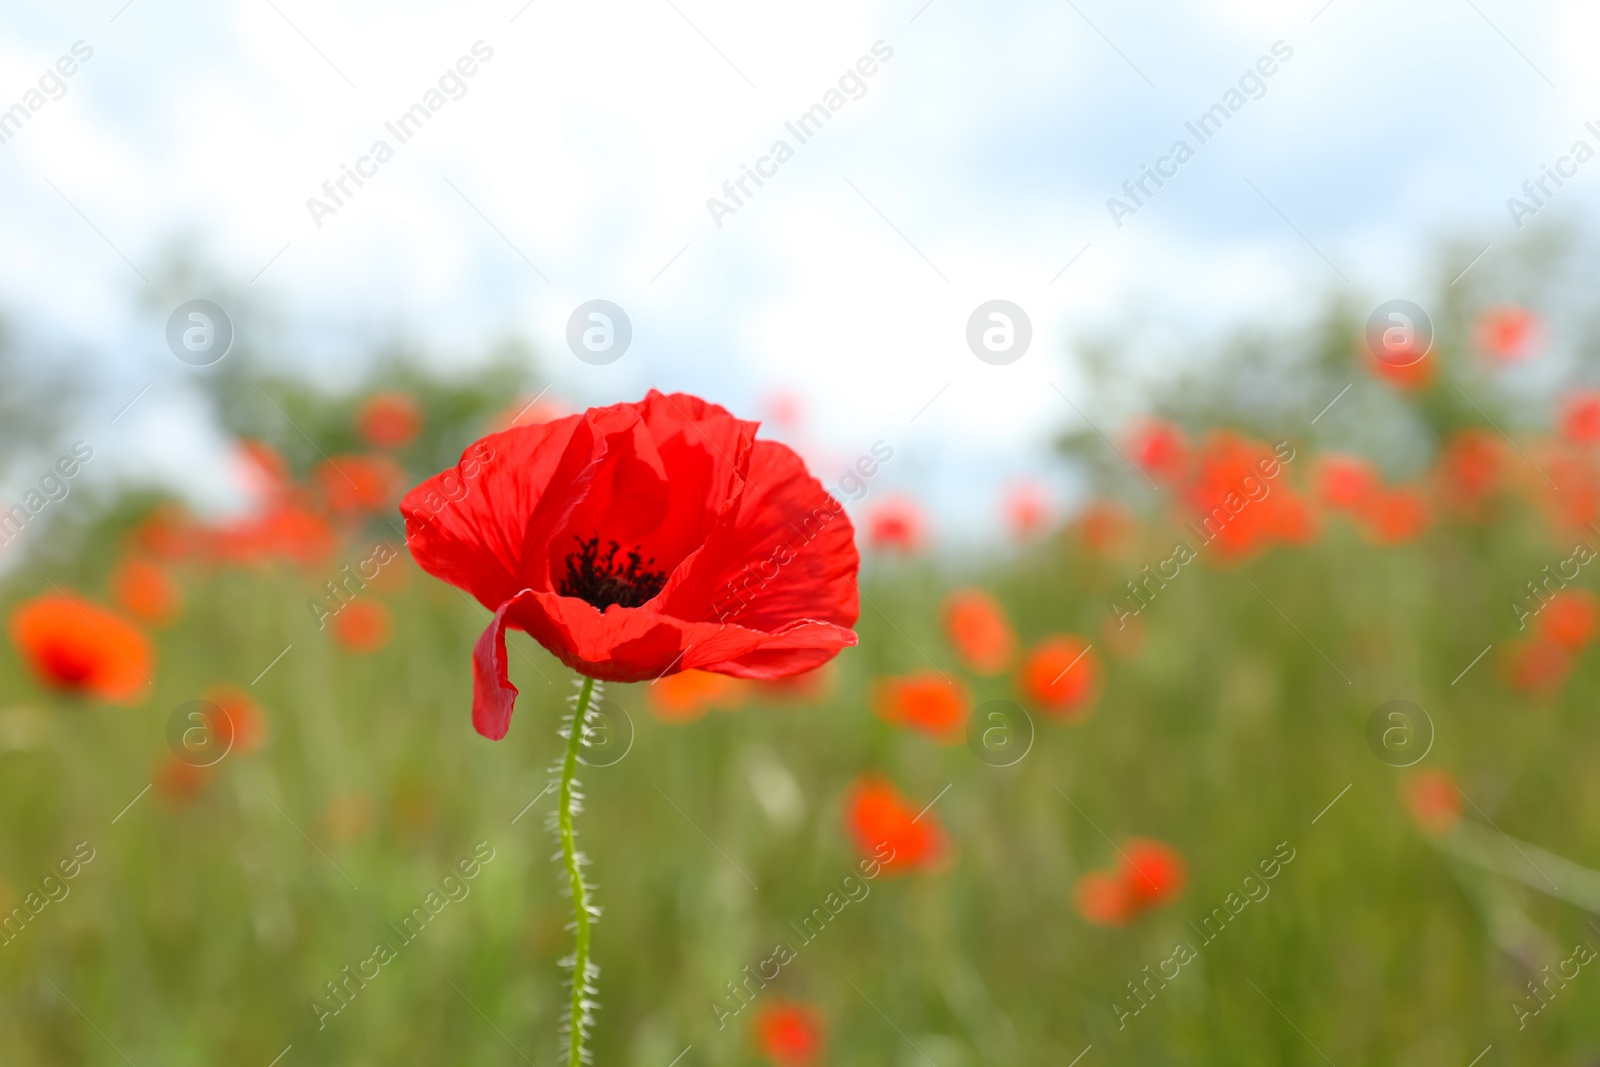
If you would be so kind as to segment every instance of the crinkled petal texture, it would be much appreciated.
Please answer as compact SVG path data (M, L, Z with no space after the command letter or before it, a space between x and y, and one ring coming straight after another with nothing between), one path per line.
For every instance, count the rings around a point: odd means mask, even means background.
M748 678L777 679L813 669L856 641L858 555L850 520L792 450L754 437L757 426L693 396L651 391L642 402L621 404L490 435L468 449L459 465L416 486L402 501L409 549L422 568L471 594L495 615L474 649L474 725L487 738L504 737L517 693L507 677L505 628L523 629L574 670L598 679L633 682L693 668Z

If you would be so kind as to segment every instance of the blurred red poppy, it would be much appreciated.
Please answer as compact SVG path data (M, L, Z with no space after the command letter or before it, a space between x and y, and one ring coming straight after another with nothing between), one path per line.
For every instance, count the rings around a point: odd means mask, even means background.
M356 654L368 654L379 650L387 644L392 630L392 615L384 605L371 599L361 599L346 604L333 618L331 630L335 641Z
M798 428L803 420L804 410L804 401L798 393L784 390L773 392L766 397L765 406L771 421L782 428L790 430Z
M1046 638L1028 652L1020 669L1018 683L1022 694L1051 715L1069 721L1083 718L1098 697L1101 685L1102 668L1090 645L1078 635L1063 634Z
M1135 424L1129 435L1129 446L1132 460L1157 482L1176 483L1186 475L1189 462L1190 448L1186 437L1180 428L1164 420L1152 417L1141 420Z
M874 688L874 707L878 715L889 722L926 733L942 744L959 744L964 736L966 722L971 710L971 698L965 686L932 670L926 670L903 677L879 679Z
M1137 902L1130 893L1126 880L1109 872L1095 870L1082 875L1076 882L1074 888L1074 904L1080 916L1087 921L1099 925L1118 926L1127 924L1138 911Z
M1317 495L1323 505L1329 509L1357 513L1365 510L1381 488L1381 479L1369 461L1359 457L1337 454L1328 454L1319 458L1316 468Z
M1566 439L1574 443L1589 445L1600 443L1600 390L1579 390L1564 398L1561 407L1561 430Z
M371 445L382 448L400 448L412 442L420 431L422 420L421 408L415 399L406 393L391 391L375 394L364 401L357 413L358 433Z
M1457 431L1450 437L1437 462L1445 501L1454 508L1470 513L1478 513L1484 501L1498 486L1503 464L1501 439L1487 431L1476 429Z
M777 1067L809 1067L820 1059L824 1042L824 1029L822 1017L814 1007L800 1003L779 1001L763 1005L756 1017L755 1026L757 1038L763 1053Z
M231 733L232 743L230 754L246 754L258 750L264 742L266 734L265 718L258 704L242 689L233 685L220 685L207 690L201 697L219 707L227 719L226 730Z
M1182 856L1164 843L1152 839L1134 838L1123 843L1120 850L1123 863L1121 874L1128 893L1141 908L1166 906L1181 896L1187 882L1187 868Z
M1240 558L1265 548L1278 539L1305 541L1312 532L1309 514L1293 493L1282 473L1283 465L1272 448L1228 429L1213 432L1195 453L1194 470L1182 489L1181 498L1197 514L1195 529L1207 539L1205 543L1223 557Z
M342 455L332 457L318 465L314 475L331 509L340 514L384 511L390 506L398 495L404 473L392 459L381 455Z
M1002 506L1007 526L1014 537L1020 540L1030 539L1044 529L1049 521L1050 511L1044 489L1036 483L1024 482L1012 486L1005 495Z
M163 504L156 507L133 527L128 536L127 543L131 549L161 560L175 560L191 556L199 546L198 530L194 521L181 506L174 504Z
M1384 359L1377 358L1362 344L1361 354L1369 370L1378 377L1398 388L1408 390L1419 390L1431 385L1437 374L1437 353L1429 352L1414 360L1406 353L1395 353Z
M1529 640L1516 640L1506 643L1502 654L1507 680L1513 689L1547 695L1558 689L1568 676L1573 666L1573 656L1567 648L1540 637Z
M856 641L858 559L849 518L786 445L755 439L756 426L689 394L664 395L652 390L643 401L590 409L581 415L492 435L468 451L476 474L473 491L442 512L427 506L450 482L459 488L460 468L430 479L409 493L402 504L410 550L423 569L469 592L496 615L474 649L474 726L492 740L506 735L517 692L507 676L505 628L525 630L576 672L609 681L641 681L692 668L750 678L777 678L814 669ZM498 461L481 463L484 449Z
M682 723L697 720L714 707L732 709L737 707L742 696L742 680L704 670L688 670L661 677L646 688L652 710L664 721Z
M113 597L124 610L135 617L156 626L166 625L176 619L181 606L181 594L177 585L163 567L145 558L130 555L121 561L111 575L110 584Z
M1368 506L1365 517L1367 535L1376 544L1390 546L1404 544L1421 536L1429 526L1430 516L1426 500L1417 489L1403 487L1378 492Z
M994 675L1003 672L1016 654L1017 638L999 601L986 591L974 588L956 590L945 600L943 615L946 633L958 654L969 669L980 675Z
M1535 630L1538 638L1569 651L1577 651L1593 640L1600 617L1600 598L1586 590L1569 589L1555 592L1536 617Z
M38 679L53 688L76 695L90 696L123 705L136 705L147 695L154 666L154 650L145 635L122 617L76 596L46 594L19 605L10 616L11 640Z
M272 507L287 494L293 485L287 462L275 448L260 441L245 439L238 442L235 462L239 477L246 489L261 507Z
M1416 824L1427 833L1437 835L1449 832L1459 821L1462 811L1462 797L1450 775L1438 769L1423 769L1414 772L1403 780L1401 788L1403 801Z
M899 874L936 865L944 856L946 848L944 835L933 812L922 813L905 801L894 787L884 780L869 777L861 780L853 787L846 804L846 824L860 852L879 861L885 874Z
M1126 544L1133 536L1136 529L1135 521L1128 511L1113 501L1092 501L1081 513L1078 520L1085 546L1096 554L1106 555Z
M1535 347L1539 325L1537 317L1528 309L1515 306L1499 306L1488 309L1480 316L1477 326L1477 339L1479 347L1487 354L1498 361L1507 362L1519 360L1531 354Z
M215 774L212 767L192 765L169 753L159 761L153 773L152 783L156 797L172 806L186 805L197 799Z
M866 535L869 546L877 550L913 554L923 547L926 537L926 523L922 513L915 503L903 496L885 500L869 510L866 519Z

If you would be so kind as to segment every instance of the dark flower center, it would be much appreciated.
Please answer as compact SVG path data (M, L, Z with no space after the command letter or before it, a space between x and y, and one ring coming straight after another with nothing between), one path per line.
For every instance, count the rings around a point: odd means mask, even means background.
M558 588L560 595L581 598L603 612L613 604L629 608L641 606L660 593L668 578L665 572L644 569L655 562L653 558L644 561L638 547L626 553L625 562L617 560L621 547L617 541L609 541L609 551L602 555L600 551L600 538L597 534L588 541L574 535L580 546L579 550L566 556L566 574Z

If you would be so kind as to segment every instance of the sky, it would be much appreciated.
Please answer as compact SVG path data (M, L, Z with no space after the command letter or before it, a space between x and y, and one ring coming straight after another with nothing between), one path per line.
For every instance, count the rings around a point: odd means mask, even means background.
M826 482L878 440L895 448L881 491L917 493L957 525L983 529L1006 485L1044 477L1064 504L1076 489L1047 459L1049 437L1091 419L1110 433L1132 411L1088 394L1074 346L1108 330L1164 339L1152 355L1130 340L1127 396L1230 326L1304 322L1333 294L1363 305L1421 294L1440 239L1457 237L1490 259L1526 226L1570 225L1595 211L1597 161L1585 164L1532 218L1514 219L1506 201L1583 138L1600 149L1599 11L1585 3L1499 0L1210 0L1187 4L1100 0L986 5L964 0L821 0L788 8L704 0L424 2L420 0L240 0L203 6L156 0L75 1L0 14L0 109L44 100L0 147L0 311L43 352L70 352L91 366L92 411L60 436L96 442L99 477L146 476L203 496L228 470L219 434L196 415L196 375L168 351L149 283L174 241L193 241L224 280L276 305L294 337L282 365L337 385L359 371L364 338L405 332L435 351L439 369L470 366L507 334L523 337L539 356L535 375L572 406L637 398L647 387L688 390L757 416L775 392L800 398L811 459ZM633 331L628 351L604 366L577 358L566 339L575 309L599 298L623 308ZM990 300L1014 303L1032 324L1029 349L1003 366L980 360L968 343L969 318ZM1242 105L1203 144L1187 127L1233 91ZM404 143L387 127L417 103L438 105ZM804 143L786 126L819 103L829 117ZM1177 172L1135 199L1123 189L1148 166ZM371 173L334 200L323 188L359 165ZM770 175L733 198L723 187L759 165ZM1170 161L1181 138L1193 157Z

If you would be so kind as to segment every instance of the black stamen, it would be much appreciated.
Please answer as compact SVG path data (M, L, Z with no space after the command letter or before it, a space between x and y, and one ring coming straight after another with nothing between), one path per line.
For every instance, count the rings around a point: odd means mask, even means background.
M627 553L625 565L616 560L621 547L617 541L609 541L609 551L603 556L599 553L600 539L598 534L587 541L574 534L581 550L569 554L565 559L567 572L558 589L560 595L581 598L603 612L610 606L639 607L661 593L667 579L666 572L645 570L655 559L644 560L637 547Z

